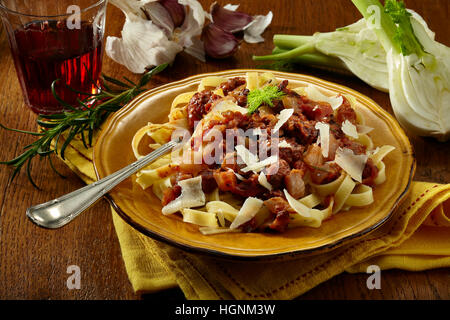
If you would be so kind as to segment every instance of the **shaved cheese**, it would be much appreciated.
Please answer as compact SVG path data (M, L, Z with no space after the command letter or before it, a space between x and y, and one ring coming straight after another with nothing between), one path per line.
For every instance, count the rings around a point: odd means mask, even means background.
M330 138L330 128L329 124L321 122L317 122L319 123L316 123L315 128L319 130L320 134L320 146L322 150L322 155L326 158L327 158L329 154Z
M190 208L204 205L206 201L206 197L202 189L202 180L201 176L193 178L179 181L178 183L181 188L181 195L177 198L172 201L162 208L162 214L167 215L180 211L185 208Z
M259 174L258 181L260 184L261 185L270 191L272 191L273 187L272 186L268 181L266 176L263 171Z
M342 127L342 131L348 136L356 139L360 136L358 134L357 127L348 120L345 120L342 124L341 129Z
M357 127L357 130L359 134L367 134L374 130L374 128L364 125L357 124L359 125L355 126Z
M279 119L274 128L272 131L272 133L276 133L289 119L293 114L294 113L294 109L283 109L277 117Z
M233 170L230 168L229 168L226 170L233 172L238 179L242 181L245 180L245 179L246 178L241 175L237 173Z
M252 197L248 197L245 201L240 210L238 214L230 226L230 229L236 229L253 218L258 212L261 208L263 204L263 201L259 199Z
M244 181L245 179L246 178L241 175L235 172L234 173L235 175L239 180Z
M238 179L242 181L245 180L245 177L233 171L235 175Z
M245 173L250 171L254 171L256 173L262 171L265 167L274 163L278 161L278 157L276 156L272 156L261 161L259 161L259 159L257 155L255 155L242 145L239 145L235 147L235 148L238 155L244 162L244 163L248 166L240 170Z
M278 157L276 156L271 156L259 162L255 163L252 164L242 169L240 170L245 173L251 171L258 172L262 171L265 167L277 162L278 162Z
M283 140L278 144L279 148L292 148L292 146L285 140Z
M317 87L313 85L310 85L304 89L308 99L309 99L316 102L324 102L329 103L333 110L335 110L341 106L343 102L343 97L341 96L337 96L331 97L323 94Z
M244 163L248 166L252 165L258 162L259 160L257 155L255 155L248 150L245 146L241 145L237 145L235 148L238 156L241 158Z
M335 162L347 173L355 180L362 183L362 175L365 165L367 161L368 157L367 155L355 155L353 151L347 148L343 148L343 149L339 147L336 152Z
M311 209L309 208L299 201L292 197L286 189L284 189L284 193L287 200L292 209L296 211L297 213L303 217L308 218L312 217L311 216Z

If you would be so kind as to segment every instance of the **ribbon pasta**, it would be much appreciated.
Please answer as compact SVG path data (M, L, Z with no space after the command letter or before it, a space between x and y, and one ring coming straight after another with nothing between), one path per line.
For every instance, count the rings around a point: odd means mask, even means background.
M372 187L353 180L349 174L342 170L340 176L332 182L321 184L314 184L309 177L305 176L306 183L309 187L310 193L299 199L294 199L287 192L286 197L292 209L289 219L288 228L301 227L320 227L323 221L342 211L355 207L369 206L374 200ZM223 102L228 100L219 86L229 79L222 77L210 76L202 79L198 86L198 91L192 91L179 94L172 102L167 123L160 124L150 123L138 130L132 140L132 149L135 157L139 159L149 152L170 141L172 136L177 129L189 130L187 105L196 93L208 89L213 90L214 94L224 97ZM206 201L203 206L195 208L184 208L180 211L184 222L198 225L200 232L206 235L213 235L223 233L242 232L241 228L231 229L229 227L240 213L240 209L243 205L243 200L236 198L231 192L221 192L218 188L206 195ZM155 196L162 200L166 190L172 187L171 177L178 172L179 164L173 162L171 155L167 155L150 164L136 175L136 181L142 189L150 188ZM386 181L386 167L383 160L395 147L384 145L373 150L374 144L368 133L358 133L358 138L350 138L368 149L368 157L378 170L378 174L374 181L376 185ZM251 91L270 84L274 85L281 83L270 73L248 72L246 76L246 88ZM201 120L202 125L221 118L221 113L229 110L238 111L244 109L232 103L226 103L219 108L214 109ZM262 225L271 215L267 207L263 206L256 213L253 218L257 225ZM364 118L361 113L356 111L357 122L366 128ZM353 107L357 102L352 96L344 96ZM291 89L299 94L305 94L305 87ZM190 139L203 133L196 129ZM191 143L187 143L187 149L191 148ZM186 147L180 153L186 152Z

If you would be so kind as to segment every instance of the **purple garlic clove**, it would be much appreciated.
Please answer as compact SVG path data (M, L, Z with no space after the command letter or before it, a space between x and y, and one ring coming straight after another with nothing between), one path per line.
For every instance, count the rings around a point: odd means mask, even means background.
M184 22L186 14L184 6L178 3L178 0L160 0L159 2L169 13L172 19L175 28L180 27Z
M204 44L205 51L208 56L219 59L224 58L231 56L238 50L240 42L232 33L223 30L213 23L211 23L204 28L202 34L202 40Z
M241 31L252 22L254 18L247 14L242 12L229 10L222 7L215 2L212 5L210 10L213 22L217 26L223 30L228 32L233 33Z

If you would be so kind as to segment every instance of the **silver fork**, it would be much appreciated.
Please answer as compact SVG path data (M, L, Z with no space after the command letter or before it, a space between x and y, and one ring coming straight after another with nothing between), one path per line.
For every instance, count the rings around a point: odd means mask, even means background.
M41 227L53 229L59 228L70 222L121 182L160 157L166 154L180 143L182 139L178 139L168 143L155 150L146 156L108 176L96 182L70 193L45 203L28 208L26 212L27 216L36 224Z

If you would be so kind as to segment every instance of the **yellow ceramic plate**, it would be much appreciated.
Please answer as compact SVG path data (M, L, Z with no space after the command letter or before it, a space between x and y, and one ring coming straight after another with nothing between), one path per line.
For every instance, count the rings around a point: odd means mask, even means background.
M411 181L415 166L412 148L408 139L394 118L373 101L359 93L348 88L313 77L297 74L273 72L278 79L287 79L292 87L311 83L338 93L353 95L358 102L357 109L364 115L367 125L376 128L370 134L376 146L388 144L397 148L385 158L387 181L374 189L374 204L363 208L353 208L347 212L343 212L324 222L320 228L299 228L291 229L281 234L253 233L236 233L205 236L198 231L198 226L183 222L179 215L162 216L160 201L149 191L144 191L129 178L109 193L108 198L121 217L132 226L141 232L151 237L188 250L213 254L220 256L238 258L257 258L292 257L301 253L317 252L331 248L372 231L386 221L405 194ZM157 123L167 122L167 116L173 99L182 92L195 91L201 79L207 76L214 75L229 77L243 76L247 72L256 70L233 70L210 74L202 74L162 86L144 93L114 115L106 124L94 149L94 163L98 177L102 178L135 161L131 147L131 142L135 132L149 122Z

